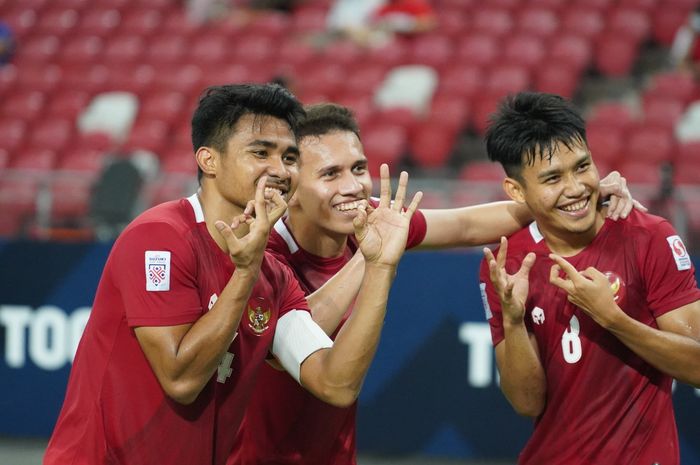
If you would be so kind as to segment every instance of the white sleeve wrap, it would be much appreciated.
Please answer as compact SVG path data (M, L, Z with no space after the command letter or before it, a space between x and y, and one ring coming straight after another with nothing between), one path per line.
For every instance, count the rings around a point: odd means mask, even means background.
M300 383L300 366L307 357L318 350L333 347L333 342L319 326L313 321L309 312L301 310L291 310L278 320L273 342L272 352L288 373Z

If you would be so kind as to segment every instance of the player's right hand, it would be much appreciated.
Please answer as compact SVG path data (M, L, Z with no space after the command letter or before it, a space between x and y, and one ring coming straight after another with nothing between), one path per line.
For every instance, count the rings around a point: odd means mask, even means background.
M266 188L267 176L263 176L259 179L256 189L254 201L250 202L242 214L234 218L230 225L222 221L216 221L215 226L226 241L230 258L238 270L249 270L257 273L260 267L268 239L270 230L274 223L279 218L286 208L286 204L278 192ZM247 224L249 228L248 233L239 238L234 232L243 224Z
M529 290L529 273L535 261L535 253L528 253L523 262L519 270L514 274L508 274L505 268L507 254L508 242L505 237L501 237L500 247L497 256L494 258L493 252L488 248L483 249L489 268L490 279L500 299L504 321L513 324L522 324L525 312L525 306Z

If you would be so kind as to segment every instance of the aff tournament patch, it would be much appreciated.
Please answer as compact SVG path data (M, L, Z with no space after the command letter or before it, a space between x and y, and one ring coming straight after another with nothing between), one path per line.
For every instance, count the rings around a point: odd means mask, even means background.
M677 235L673 235L666 238L679 271L688 270L691 268L691 260L686 248L681 238Z
M479 286L480 288L481 296L483 304L485 315L486 320L490 320L493 317L492 312L489 305L486 290L486 283L480 282Z
M171 253L167 251L145 251L145 258L146 291L168 291L170 288Z

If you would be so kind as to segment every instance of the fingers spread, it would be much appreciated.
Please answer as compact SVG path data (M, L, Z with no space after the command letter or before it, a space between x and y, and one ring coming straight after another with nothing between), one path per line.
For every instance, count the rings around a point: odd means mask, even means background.
M387 164L382 164L380 167L380 198L379 207L384 207L388 208L390 206L391 198L391 185L390 181L389 168Z
M406 193L408 182L408 172L402 171L399 178L398 188L397 189L395 198L392 206L395 211L401 211L403 207L405 201Z

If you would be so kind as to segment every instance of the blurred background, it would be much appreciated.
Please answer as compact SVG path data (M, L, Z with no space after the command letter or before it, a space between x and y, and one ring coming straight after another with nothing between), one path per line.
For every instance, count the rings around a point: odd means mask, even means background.
M616 168L627 178L634 195L655 213L670 219L695 255L700 247L700 1L693 0L0 0L0 323L0 464L37 463L60 407L75 345L79 339L111 241L131 218L148 207L192 193L197 186L189 124L199 94L206 86L234 82L278 82L290 88L305 104L330 100L351 107L360 123L364 147L374 174L383 162L412 174L412 189L425 191L423 208L460 206L502 199L502 168L487 161L482 137L490 114L504 95L527 89L552 92L571 98L587 116L589 145L602 176ZM437 458L512 463L529 432L529 421L516 417L499 392L477 286L478 252L464 250L450 253L416 253L405 257L392 297L383 342L363 391L358 429L364 463L439 463ZM680 385L675 394L684 465L700 465L700 392Z

